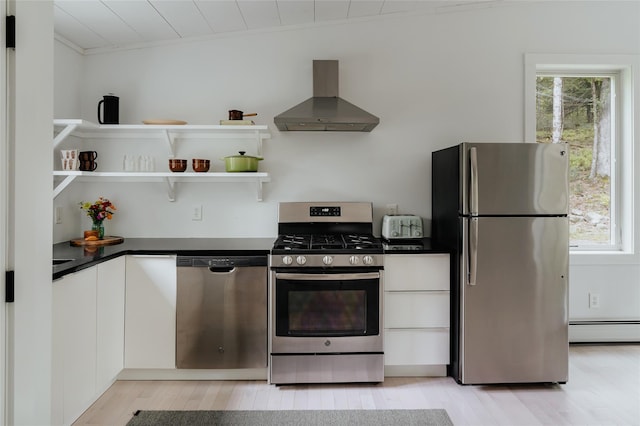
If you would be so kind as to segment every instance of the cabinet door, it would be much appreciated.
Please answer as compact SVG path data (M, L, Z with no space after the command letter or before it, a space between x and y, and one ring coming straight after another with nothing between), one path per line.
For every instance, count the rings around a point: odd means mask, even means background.
M98 391L105 389L114 381L119 372L123 369L124 351L124 327L125 285L125 257L117 258L97 265L97 367L96 378Z
M450 296L448 291L437 291L435 292L385 292L385 314L384 318L385 328L410 328L449 327L450 319Z
M125 324L125 355L124 362L125 368L175 368L176 286L176 256L151 256L131 255L126 257Z
M53 379L54 399L54 420L59 420L61 416L64 424L70 424L94 401L96 390L96 266L66 276L53 284L53 349L54 375ZM62 405L61 414L58 403Z
M390 291L442 290L449 290L450 286L450 277L449 254L385 254L385 290Z

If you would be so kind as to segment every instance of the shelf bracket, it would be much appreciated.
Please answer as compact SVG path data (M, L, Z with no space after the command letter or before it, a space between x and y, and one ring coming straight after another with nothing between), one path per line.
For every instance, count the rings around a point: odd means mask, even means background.
M169 152L170 158L174 158L175 156L175 134L172 134L169 130L165 130L163 133L164 136L169 148Z
M256 184L257 196L257 201L263 201L263 181L260 179L258 179Z
M77 126L76 124L67 125L67 126L55 136L53 143L53 147L55 148L78 127Z
M53 198L55 199L76 177L75 175L69 175L59 184L54 188Z
M175 182L173 182L167 177L164 178L167 188L168 199L171 203L175 201Z
M258 157L262 157L263 139L263 135L258 131L256 131L257 145L257 155Z

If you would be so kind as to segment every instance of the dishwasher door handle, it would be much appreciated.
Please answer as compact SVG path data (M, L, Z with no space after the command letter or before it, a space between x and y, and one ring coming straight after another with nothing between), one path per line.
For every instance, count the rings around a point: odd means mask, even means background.
M234 266L211 266L208 268L210 272L218 274L221 274L232 273L236 271L236 267Z

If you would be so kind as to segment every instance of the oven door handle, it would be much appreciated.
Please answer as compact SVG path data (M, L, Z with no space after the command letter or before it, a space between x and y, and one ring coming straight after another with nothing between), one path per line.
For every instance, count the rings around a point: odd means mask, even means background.
M369 273L350 273L328 274L316 274L294 273L276 273L276 279L299 280L318 281L341 280L353 280L376 279L380 278L380 272L371 272Z

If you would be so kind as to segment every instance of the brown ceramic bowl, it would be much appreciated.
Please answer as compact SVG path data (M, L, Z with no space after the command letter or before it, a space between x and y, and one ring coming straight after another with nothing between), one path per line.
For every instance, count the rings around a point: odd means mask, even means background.
M98 230L85 230L84 233L84 237L85 239L91 236L98 237L99 237L99 233Z
M169 167L172 172L183 172L186 170L187 166L187 160L183 159L169 159Z
M210 167L210 160L206 159L198 159L194 158L193 160L192 158L192 167L195 172L208 172Z

